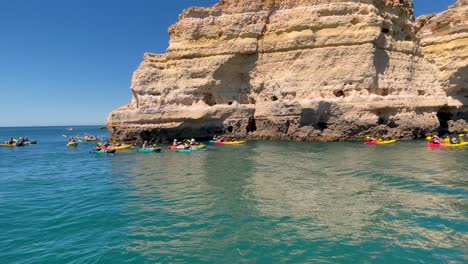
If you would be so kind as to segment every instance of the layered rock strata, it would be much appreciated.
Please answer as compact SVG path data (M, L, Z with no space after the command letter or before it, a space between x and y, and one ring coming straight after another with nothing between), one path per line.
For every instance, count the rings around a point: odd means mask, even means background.
M448 128L450 132L459 132L468 127L468 25L468 0L460 0L446 11L436 15L423 16L416 21L419 27L418 36L421 40L424 57L437 68L436 75L437 79L447 95L449 100L447 106L439 111L439 119L441 119L442 126Z
M466 90L466 10L466 1L462 1L447 11L447 15L441 14L415 22L411 0L223 0L212 8L191 8L184 11L178 22L170 28L170 45L165 55L145 54L143 62L133 76L132 87L133 98L129 104L111 113L108 119L108 126L113 138L127 141L147 139L168 140L174 138L198 137L202 138L225 132L238 137L265 139L328 140L362 139L366 135L389 135L400 138L414 138L439 129L442 122L449 124L449 114L466 112L465 94ZM453 28L435 26L452 17L460 19L449 23Z

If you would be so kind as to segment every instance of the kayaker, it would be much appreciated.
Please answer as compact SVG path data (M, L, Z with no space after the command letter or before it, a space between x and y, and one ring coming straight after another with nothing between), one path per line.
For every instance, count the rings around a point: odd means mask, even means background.
M108 140L106 140L106 141L102 146L103 149L106 149L110 147L110 144Z
M441 139L439 138L437 134L435 134L432 138L430 142L430 143L435 144L439 144L441 143Z
M147 149L148 147L148 141L144 141L143 146L142 144L142 149Z
M15 143L14 139L12 138L6 143L10 145L11 145Z
M69 143L76 143L76 141L72 136L69 140Z
M173 144L171 145L175 146L179 145L177 139L174 139Z
M197 140L193 139L195 138L191 138L190 143L190 145L199 145L199 143L195 141Z
M377 139L373 137L370 137L370 141L373 142L377 142Z
M457 138L456 137L452 137L450 140L450 143L453 144L459 144L459 142Z
M190 149L191 147L191 146L186 140L184 143L184 149Z
M101 150L102 144L101 143L97 143L96 146L96 150L99 151Z

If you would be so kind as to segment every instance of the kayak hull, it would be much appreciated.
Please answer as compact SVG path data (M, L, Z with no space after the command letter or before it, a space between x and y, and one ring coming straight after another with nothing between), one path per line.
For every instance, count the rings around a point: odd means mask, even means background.
M16 144L0 144L0 147L16 147Z
M216 145L241 145L246 143L246 141L232 141L228 142L217 142Z
M113 154L117 151L115 150L98 150L97 149L96 154Z
M72 147L77 147L78 145L78 143L69 143L65 146Z
M454 144L440 143L441 144L428 143L426 146L429 148L438 148L455 147L461 147L468 146L468 142L462 142L458 144Z
M124 145L120 146L115 146L107 148L107 150L124 150L129 149L133 146L129 145Z
M168 146L167 149L170 150L183 150L186 148L182 145L177 145L179 146ZM206 145L202 144L198 145L195 145L190 148L194 149L201 149L206 147Z
M161 148L148 148L146 149L139 149L138 152L141 153L148 153L161 152Z
M219 143L217 142L221 142L218 140L210 140L209 143L214 144Z
M168 146L167 149L170 150L184 149L184 146L183 145L175 146L171 145L173 146Z
M204 147L202 148L196 148L186 149L176 150L176 152L181 153L189 153L201 151L201 150L205 150L206 148Z
M390 140L388 141L382 141L378 142L380 141L376 142L372 141L364 142L364 144L369 145L386 145L393 144L397 142L397 140Z

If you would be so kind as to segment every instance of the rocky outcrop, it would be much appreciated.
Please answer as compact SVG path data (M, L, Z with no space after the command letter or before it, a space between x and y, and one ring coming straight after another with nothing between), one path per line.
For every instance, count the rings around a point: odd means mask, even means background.
M462 50L456 54L450 51L451 45L437 46L449 41L462 42L458 35L464 32L456 23L453 31L432 26L443 14L415 22L412 1L400 0L225 0L210 8L191 8L183 12L179 21L169 29L171 40L165 55L145 54L144 60L133 76L132 85L133 100L128 104L110 114L107 124L113 138L125 140L156 139L164 140L174 138L197 137L202 138L225 132L240 137L265 139L330 140L360 139L366 135L387 134L401 139L422 136L439 128L442 122L448 126L449 121L446 117L456 109L466 107L463 97L467 87L463 80L467 53ZM464 0L447 11L463 16ZM444 67L450 60L458 63L449 63L451 68ZM466 17L460 24L466 23Z
M447 107L441 109L438 114L442 121L442 127L452 132L459 132L468 127L468 24L468 0L460 0L446 11L439 14L421 17L417 21L419 28L418 36L421 40L421 44L425 58L437 68L437 78L446 93L449 97L449 101Z

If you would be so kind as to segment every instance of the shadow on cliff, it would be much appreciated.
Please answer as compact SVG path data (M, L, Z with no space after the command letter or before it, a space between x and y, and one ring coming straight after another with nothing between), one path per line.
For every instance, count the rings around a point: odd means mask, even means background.
M303 109L300 118L300 127L306 126L310 126L317 130L323 131L328 128L328 122L330 118L332 105L328 102L319 102L317 109L307 108Z
M214 71L213 78L215 80L214 85L212 85L203 91L205 103L212 106L218 104L231 104L235 101L241 104L248 104L254 102L250 102L249 97L251 89L250 79L250 73L255 66L258 60L258 54L253 54L251 55L235 55L227 60L226 62L221 65Z
M468 66L466 66L461 68L454 74L452 76L449 80L450 90L448 91L448 95L451 96L456 96L454 97L461 96L467 98L468 98Z
M376 45L373 63L376 71L375 83L374 87L369 92L383 96L387 96L389 92L387 88L380 88L379 82L381 78L385 75L390 63L390 58L388 52L384 48L386 44L386 39L384 35L386 33L382 33L382 34L378 39L375 44Z

